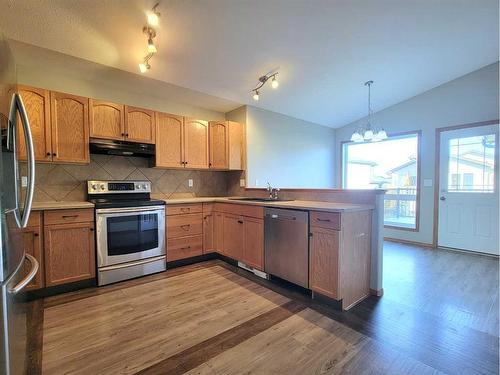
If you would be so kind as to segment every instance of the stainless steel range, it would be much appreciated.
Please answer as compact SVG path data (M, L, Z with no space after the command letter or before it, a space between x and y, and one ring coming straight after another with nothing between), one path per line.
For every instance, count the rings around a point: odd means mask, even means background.
M95 205L96 235L98 278L98 286L166 270L165 225L165 201L150 199L151 185L149 181L93 181L87 181L88 195L88 200Z

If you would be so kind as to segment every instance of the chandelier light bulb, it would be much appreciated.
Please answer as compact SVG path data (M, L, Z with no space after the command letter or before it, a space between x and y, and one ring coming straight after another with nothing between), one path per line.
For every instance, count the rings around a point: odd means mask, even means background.
M374 135L373 131L370 129L369 129L365 131L364 135L364 139L365 141L369 141L373 139Z
M381 129L377 134L378 139L380 140L384 140L388 138L388 136L385 130L383 129Z
M361 135L359 131L357 131L353 133L351 137L351 141L356 142L363 142L364 140L363 136Z
M279 84L279 83L276 78L275 76L274 76L271 83L272 88L274 89L278 88Z
M255 90L255 92L253 96L253 100L258 101L259 99L259 94L258 90Z

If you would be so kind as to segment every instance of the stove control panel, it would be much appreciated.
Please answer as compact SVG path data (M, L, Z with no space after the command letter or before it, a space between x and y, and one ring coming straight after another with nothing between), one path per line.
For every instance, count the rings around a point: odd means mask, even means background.
M104 194L127 193L151 193L151 185L150 181L145 180L135 181L103 181L91 180L87 182L87 186L88 194Z

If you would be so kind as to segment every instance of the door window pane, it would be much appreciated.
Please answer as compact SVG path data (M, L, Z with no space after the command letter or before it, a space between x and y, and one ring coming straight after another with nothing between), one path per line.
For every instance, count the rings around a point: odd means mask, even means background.
M495 145L495 134L490 135L459 138L449 140L448 178L448 192L494 192L495 167L494 163Z
M384 205L384 224L397 227L416 229L418 165L418 133L404 136L393 137L381 142L359 143L344 143L343 174L343 187L351 189L367 189L382 188L387 190Z

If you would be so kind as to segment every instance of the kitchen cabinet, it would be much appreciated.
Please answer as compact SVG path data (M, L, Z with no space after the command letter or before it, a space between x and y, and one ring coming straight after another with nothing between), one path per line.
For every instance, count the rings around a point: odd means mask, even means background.
M51 136L50 113L50 93L48 90L23 86L18 86L18 92L21 96L29 119L34 148L35 160L41 162L48 162L52 161L52 147ZM19 160L26 160L26 144L24 138L24 132L22 126L18 126L18 139L17 150ZM20 120L18 115L18 122L20 125Z
M123 140L125 136L125 107L122 105L99 100L90 99L90 137L97 138L119 140Z
M209 169L209 125L207 121L189 118L184 118L184 165L186 168L199 169Z
M319 227L311 226L310 253L310 257L309 288L331 298L339 299L339 295L338 291L339 285L339 259L340 231L327 229Z
M155 134L156 130L155 125L155 116L154 111L129 106L125 106L125 140L134 142L155 144Z
M155 167L175 168L184 168L183 139L183 134L184 122L183 117L164 113L156 113L156 150Z
M214 210L213 212L214 220L214 228L213 226L214 234L214 250L220 254L224 254L223 239L223 216L224 216L222 212L218 212Z
M243 124L231 121L227 121L228 125L228 170L245 170L245 157L244 134L244 128Z
M202 255L203 251L203 223L202 204L180 204L178 205L168 205L166 209L166 225L167 261L174 261L192 257Z
M215 219L213 211L213 204L209 203L204 203L203 206L203 253L205 254L210 253L215 251L215 230L214 223Z
M371 210L347 212L338 213L320 212L311 211L310 216L310 242L309 285L310 289L328 297L342 301L342 309L348 309L369 294L371 241Z
M244 252L244 222L241 216L225 213L223 217L223 254L235 260L242 260Z
M52 149L52 161L56 162L75 163L90 163L89 148L89 114L88 110L90 101L86 98L68 94L55 92L51 92L51 127Z
M244 225L243 223L244 231L244 244L242 261L247 265L260 270L264 270L264 226L263 219L259 219L248 217L243 217Z
M94 222L88 220L94 210L58 210L44 212L44 255L45 285L49 287L77 281L95 278L95 255Z
M44 287L43 266L44 268L43 255L43 248L42 235L43 233L41 216L41 212L37 211L32 211L26 228L21 229L19 238L23 243L26 253L31 255L39 262L39 270L33 280L27 285L26 290L35 290ZM26 275L29 272L31 267L29 265L26 261L23 268Z
M209 124L209 167L215 169L229 169L229 141L228 137L229 133L229 125L227 121L211 121Z

